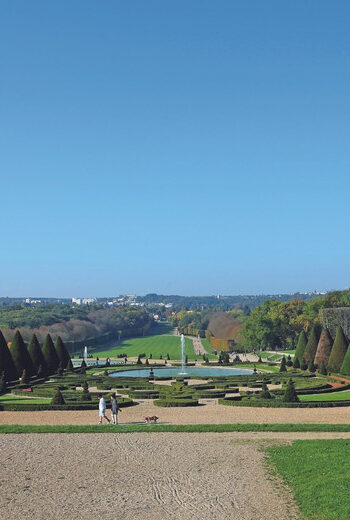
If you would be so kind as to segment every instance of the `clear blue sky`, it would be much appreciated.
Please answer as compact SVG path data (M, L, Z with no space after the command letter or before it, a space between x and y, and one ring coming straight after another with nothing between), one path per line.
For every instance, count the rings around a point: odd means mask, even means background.
M339 288L350 285L349 197L350 189L349 105L350 79L350 4L348 0L260 1L211 0L143 1L2 0L0 7L0 117L1 243L0 296L81 296L155 292L194 295L210 294L267 293Z

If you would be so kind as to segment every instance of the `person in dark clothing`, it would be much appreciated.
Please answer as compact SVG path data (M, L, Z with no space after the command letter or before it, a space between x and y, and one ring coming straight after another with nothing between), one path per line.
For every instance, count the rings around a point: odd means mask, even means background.
M113 424L118 424L118 413L120 409L116 398L115 394L112 394L111 399L111 419Z

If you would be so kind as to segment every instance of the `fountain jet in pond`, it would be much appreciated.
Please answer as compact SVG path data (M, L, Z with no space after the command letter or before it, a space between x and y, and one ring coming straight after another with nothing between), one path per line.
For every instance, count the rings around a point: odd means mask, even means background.
M84 349L83 358L87 366L87 357L88 359L87 350L87 346L85 346Z
M186 375L186 372L184 371L185 361L185 339L183 334L181 334L181 373L180 371L179 375Z

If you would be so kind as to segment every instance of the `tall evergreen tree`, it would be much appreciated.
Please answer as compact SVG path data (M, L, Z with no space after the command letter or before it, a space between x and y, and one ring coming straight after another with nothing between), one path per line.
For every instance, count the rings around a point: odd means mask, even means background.
M332 347L333 341L328 329L323 328L319 340L315 357L314 362L317 366L321 366L322 362L327 366Z
M47 334L42 347L42 352L45 359L49 374L52 374L56 372L58 368L59 364L59 359L56 353L56 351L51 337L50 334Z
M339 326L337 327L336 336L334 342L329 359L327 367L328 372L339 372L344 360L348 347L348 342L341 327Z
M302 331L299 335L299 336L295 353L294 360L294 362L297 358L299 362L299 366L301 366L303 358L307 343L307 337L304 331Z
M28 346L28 352L30 356L35 369L35 373L38 374L41 365L41 374L44 375L47 371L47 365L39 343L37 336L33 334Z
M55 342L55 345L56 353L58 357L60 362L62 363L62 367L66 367L70 359L70 356L60 336L58 336Z
M17 379L18 375L13 359L5 339L1 331L0 332L0 373L4 372L4 376L6 381L11 381Z
M350 345L349 345L346 353L339 373L350 376Z
M16 368L18 377L21 377L24 369L26 369L26 372L29 377L35 374L35 369L34 367L26 346L20 333L18 329L14 336L11 344L10 351L12 357Z
M304 357L306 364L313 362L316 354L319 338L319 330L317 326L313 326L311 330L307 344L304 353Z

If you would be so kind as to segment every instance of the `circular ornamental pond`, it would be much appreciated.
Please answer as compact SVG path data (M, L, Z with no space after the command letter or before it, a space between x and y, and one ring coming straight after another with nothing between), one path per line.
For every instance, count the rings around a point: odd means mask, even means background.
M152 368L154 378L155 377L175 377L221 377L245 375L250 375L254 373L253 370L246 369L232 368L208 367L184 367L184 370L180 367L173 367L169 368ZM112 377L124 377L145 378L149 378L151 370L143 368L142 369L126 370L122 370L108 374Z

